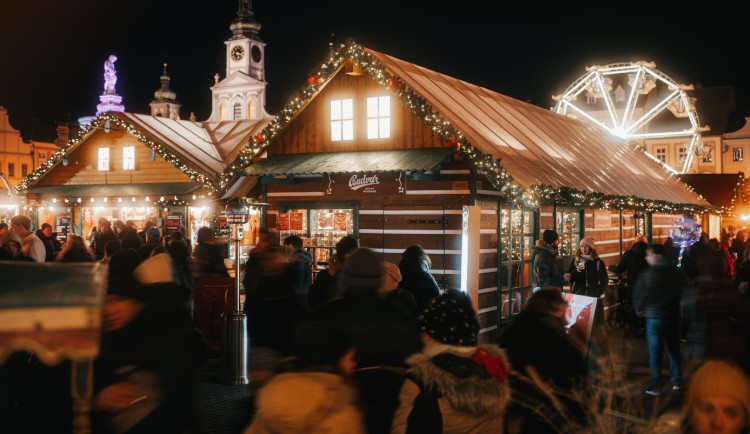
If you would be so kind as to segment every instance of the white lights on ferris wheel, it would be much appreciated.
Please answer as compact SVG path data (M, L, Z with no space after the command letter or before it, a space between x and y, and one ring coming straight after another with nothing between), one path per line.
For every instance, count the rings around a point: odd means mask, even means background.
M557 102L553 111L567 116L585 119L630 142L639 142L643 146L643 140L661 138L685 139L687 144L685 156L682 162L682 173L689 172L695 159L694 155L701 155L706 152L706 148L700 146L700 133L707 130L706 126L701 128L695 106L695 99L687 95L686 91L693 90L693 86L678 84L665 74L658 70L654 62L636 61L586 67L586 72L569 86L564 93L552 97ZM665 114L681 120L678 122L659 122L666 119ZM679 172L662 162L665 168L675 173ZM585 93L586 98L578 98Z

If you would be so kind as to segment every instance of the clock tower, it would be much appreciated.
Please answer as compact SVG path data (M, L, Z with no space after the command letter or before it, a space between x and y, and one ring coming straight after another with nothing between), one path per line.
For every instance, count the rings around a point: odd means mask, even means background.
M232 36L225 42L226 48L226 77L220 81L218 75L215 84L212 88L212 113L209 121L243 120L264 118L269 116L265 111L265 80L264 57L265 45L259 36L261 25L253 16L251 0L238 0L238 9L237 16L230 25Z

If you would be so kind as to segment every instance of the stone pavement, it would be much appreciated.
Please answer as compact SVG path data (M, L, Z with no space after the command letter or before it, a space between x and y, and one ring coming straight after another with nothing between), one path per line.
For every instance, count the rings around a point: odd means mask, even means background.
M616 378L617 389L611 391L610 404L605 406L613 409L602 416L606 421L607 429L600 432L623 433L634 433L645 432L647 422L670 410L679 408L684 393L672 391L669 382L668 361L666 357L663 365L664 393L661 397L646 396L645 391L649 384L648 352L645 338L633 336L629 329L613 329L604 324L601 325L611 356L612 375ZM241 433L252 417L255 388L249 385L224 385L218 379L220 368L219 359L211 359L201 367L194 408L191 416L194 420L192 434L234 434Z

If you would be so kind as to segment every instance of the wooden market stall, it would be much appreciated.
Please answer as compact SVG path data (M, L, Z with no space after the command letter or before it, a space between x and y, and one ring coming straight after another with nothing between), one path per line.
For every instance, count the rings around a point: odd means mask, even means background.
M245 167L242 178L226 170L217 182L228 185L254 179L258 183L248 195L268 204L267 227L281 239L290 234L302 236L317 259L325 259L338 239L347 234L381 253L386 261L398 263L405 247L421 244L432 260L431 272L444 288L459 288L469 293L478 310L484 340L517 311L530 289L530 250L544 229L555 228L562 237L563 262L573 254L582 236L593 236L606 262L615 263L637 234L646 233L655 240L665 237L676 218L710 211L710 205L637 148L599 128L367 48L350 41L337 47L275 119L242 150L232 165Z

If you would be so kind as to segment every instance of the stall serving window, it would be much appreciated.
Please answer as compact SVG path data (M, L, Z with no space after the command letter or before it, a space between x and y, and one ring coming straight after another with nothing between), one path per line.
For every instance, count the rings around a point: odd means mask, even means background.
M499 247L500 251L499 277L500 281L500 299L501 307L499 311L500 321L518 313L525 299L530 295L531 251L533 247L536 217L533 211L506 208L500 208L499 213L500 243Z
M317 203L289 203L280 205L276 220L276 226L279 237L278 243L282 245L285 238L292 235L296 235L302 238L304 247L312 254L316 269L324 269L331 254L335 253L335 244L343 237L348 235L358 238L358 203L344 202L333 202Z

